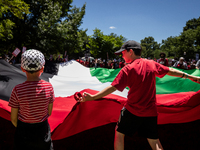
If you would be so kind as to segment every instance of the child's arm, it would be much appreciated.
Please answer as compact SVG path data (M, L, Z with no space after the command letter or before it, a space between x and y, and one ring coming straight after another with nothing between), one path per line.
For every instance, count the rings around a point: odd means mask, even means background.
M11 108L11 121L14 126L17 127L18 114L18 110L20 109L16 108Z
M113 92L117 90L114 86L111 85L107 87L101 91L94 95L92 95L88 93L84 92L83 95L83 97L79 97L81 98L77 101L79 102L82 102L94 100L101 98L107 95L112 93Z
M53 103L50 103L48 106L48 111L49 117L51 115L53 106Z

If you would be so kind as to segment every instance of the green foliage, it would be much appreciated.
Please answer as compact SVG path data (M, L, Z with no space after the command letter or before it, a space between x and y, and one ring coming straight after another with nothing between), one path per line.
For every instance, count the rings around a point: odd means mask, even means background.
M0 22L0 30L1 28L0 33L0 39L4 40L8 39L12 39L13 37L11 28L12 29L14 25L14 24L11 20L7 19L3 20Z
M195 54L198 53L200 54L200 17L197 19L194 18L186 22L186 25L187 26L183 27L183 31L179 36L175 37L170 37L165 40L162 41L161 51L162 50L167 51L169 56L181 57L185 57L186 59L195 58ZM186 54L186 55L183 54L187 53Z
M179 43L179 39L181 38L178 37L171 37L173 36L168 37L166 40L162 40L162 44L160 48L162 50L160 51L166 52L169 54L165 56L169 56L168 57L172 56L174 57L178 55L178 50L177 48L179 44L177 43Z
M149 36L150 37L145 37L142 41L141 39L142 53L142 57L149 58L147 57L154 58L154 54L155 50L159 50L160 46L154 39L153 37Z
M19 18L22 19L24 18L24 14L28 14L29 12L29 6L24 2L20 0L1 0L0 5L0 36L0 40L1 40L5 41L13 38L12 30L15 24L15 23L5 16L5 15L9 15L10 13L14 15L14 16Z
M186 54L186 59L193 58L195 58L195 54L198 53L200 54L200 34L199 36L200 30L200 17L197 19L192 19L186 22L186 26L183 29L183 31L179 37L177 49L177 52L179 57L184 55L184 51Z
M195 54L194 55L195 49L195 44L194 46L195 38L195 31L191 29L188 30L181 33L179 41L180 43L177 48L178 49L177 52L178 56L184 56L184 52L186 52L186 56L189 58L193 57L191 58L193 58Z
M77 56L77 54L82 53L84 49L84 43L88 43L88 38L86 34L87 29L85 30L79 29L82 23L82 18L83 18L85 14L85 10L86 6L85 3L82 8L73 7L70 11L67 16L67 19L63 21L63 29L65 32L65 38L66 48L71 51L69 51L69 54L71 54L71 56Z
M190 29L193 30L197 29L198 26L200 26L200 16L198 19L194 18L186 22L186 25L183 29L183 31L186 31Z
M71 6L72 0L24 0L30 7L30 14L23 14L23 19L22 17L18 18L13 14L9 12L3 12L4 19L9 19L16 25L12 27L13 39L9 39L8 41L2 41L0 45L1 49L7 49L12 52L16 47L21 48L26 45L27 49L34 48L40 50L47 55L67 52L71 56L76 53L83 50L82 49L80 42L82 42L86 35L85 33L87 30L84 31L79 28L82 23L82 19L85 13L85 9L86 5L83 5L82 9ZM84 37L81 36L84 35Z
M107 59L107 53L110 59L117 57L114 53L115 51L120 49L122 45L126 40L122 35L119 36L113 33L106 35L99 29L94 29L93 35L89 36L86 34L87 30L80 29L86 9L86 3L80 8L71 5L73 0L23 0L25 1L17 0L0 0L0 54L11 52L17 47L21 49L24 45L28 49L33 48L41 50L45 55L58 54L64 54L65 50L69 56L69 59L75 58L83 56L85 50L90 49L91 55L97 58ZM196 53L200 53L200 16L187 21L182 33L178 36L174 37L171 36L164 40L159 45L152 36L146 37L141 40L142 52L142 57L159 58L160 52L165 52L168 57L179 57L194 58ZM184 52L186 52L186 56L184 56Z
M115 51L120 49L122 45L125 41L126 40L122 35L118 36L116 34L112 33L109 35L104 35L102 31L101 33L101 30L96 28L96 29L92 31L94 31L94 34L90 37L89 41L90 49L91 54L96 58L108 59L107 57L107 53L110 60L111 59L116 57L116 55L114 53Z
M161 51L157 49L158 50L156 50L152 53L154 54L153 58L159 59L160 57L160 55Z
M84 39L85 37L85 31L80 30L79 28L82 22L82 19L85 13L85 9L86 5L85 5L80 9L81 8L72 7L71 5L67 5L64 1L60 3L55 1L48 2L50 1L47 1L43 4L46 5L46 9L41 14L41 18L40 16L39 21L38 28L39 26L38 36L40 40L37 44L38 47L44 51L47 55L59 53L63 53L63 55L66 50L68 55L72 57L75 53L79 53L82 49L80 42L82 41L82 35ZM63 9L63 5L64 6L68 7L65 9ZM63 14L67 15L64 18Z

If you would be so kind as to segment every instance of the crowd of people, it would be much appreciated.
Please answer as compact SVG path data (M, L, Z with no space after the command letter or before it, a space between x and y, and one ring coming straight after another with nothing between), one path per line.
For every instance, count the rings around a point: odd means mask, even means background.
M85 66L86 67L102 68L115 69L119 68L123 68L125 65L125 63L123 59L120 59L116 60L118 59L108 60L106 61L105 59L103 60L99 58L97 59L91 59L93 60L88 59L82 60L84 59L77 59L76 61Z
M186 61L184 57L179 57L181 58L174 57L173 59L169 58L171 59L166 58L166 54L162 52L161 54L160 52L160 58L158 59L154 58L153 60L165 66L177 68L188 70L195 69L200 69L200 58L197 62L195 59L190 59ZM119 68L123 68L126 64L124 60L120 58L118 59L109 59L107 60L99 58L91 58L93 59L87 58L83 58L85 59L80 58L75 60L86 67L102 68L115 69ZM63 63L68 61L68 58L66 57L62 58L58 57L55 59L52 57L51 56L48 60L55 63ZM5 57L0 57L12 64L19 63L21 63L17 61L15 57L14 56L11 60L8 56L8 55L3 56ZM150 58L145 58L148 59L152 59Z
M175 57L176 58L170 59L166 58L166 54L164 53L160 53L160 58L158 59L154 58L153 60L165 66L171 67L188 70L193 69L200 69L200 58L197 62L195 59L190 59L187 61L183 58L185 57L180 57L179 59ZM119 58L120 59L110 59L106 61L107 60L99 58L97 59L77 59L76 61L85 66L86 67L102 68L115 69L124 67L126 64L124 60ZM149 59L151 58L146 58Z
M180 57L179 59L175 57L174 59L168 59L166 58L166 54L164 53L160 53L160 59L154 61L157 61L159 63L169 67L173 67L187 70L193 69L197 68L195 69L199 69L200 67L200 60L197 61L193 59L189 59L187 62L184 58L185 57Z

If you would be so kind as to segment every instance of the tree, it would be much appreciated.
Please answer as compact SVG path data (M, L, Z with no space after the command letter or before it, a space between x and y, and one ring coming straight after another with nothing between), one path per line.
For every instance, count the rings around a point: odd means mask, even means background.
M184 53L186 53L185 57L187 58L185 59L194 58L195 58L195 53L200 53L200 34L199 36L200 30L200 17L197 19L192 19L186 22L186 26L183 29L183 31L179 37L179 45L177 47L177 52L179 57L184 55Z
M85 13L85 9L86 5L84 4L82 8L71 7L72 0L39 0L35 1L31 0L24 0L30 7L30 14L23 14L23 18L16 18L13 14L9 13L4 13L5 19L9 19L15 23L15 27L12 30L13 34L13 38L6 41L2 41L0 47L3 49L7 49L12 51L16 47L21 48L25 45L28 49L32 48L40 50L47 55L52 54L63 53L67 50L69 54L74 53L75 49L80 49L81 51L80 45L78 41L81 37L83 31L79 28L82 22L82 19Z
M153 58L154 56L154 52L155 50L160 49L160 45L155 41L153 37L149 36L150 37L145 37L142 41L141 39L142 52L142 56L146 58L149 58L147 57Z
M68 53L70 56L80 52L81 52L82 48L80 42L83 35L85 39L87 29L84 31L79 29L80 26L82 22L82 19L85 13L85 9L86 5L84 5L81 9L74 7L68 10L68 12L65 17L61 17L63 16L63 12L61 10L60 5L59 3L54 1L54 2L55 3L51 2L46 3L47 7L47 11L46 9L41 15L41 19L39 19L39 25L38 23L39 28L38 37L40 38L40 42L36 43L38 47L45 48L44 51L48 54L57 52L64 53L64 51L68 51Z
M166 40L162 40L162 44L160 48L161 51L167 53L168 53L169 58L171 56L176 56L178 54L178 50L177 48L179 44L178 43L180 42L178 42L180 38L178 37L173 37L172 36L168 37Z
M120 49L123 44L126 40L126 38L121 35L119 36L113 33L110 34L106 36L107 41L111 41L109 42L113 43L112 49L108 49L107 53L108 51L108 55L110 58L114 58L117 56L113 53L116 51Z
M4 41L8 40L13 38L12 30L15 25L15 23L11 20L9 18L5 17L5 14L9 15L13 14L16 17L20 19L22 19L24 18L24 14L28 14L29 12L29 5L24 2L20 0L3 0L1 1L0 2L0 39Z
M94 33L90 38L90 51L92 55L96 58L108 59L107 58L107 54L109 57L109 59L114 58L116 57L114 53L115 51L120 49L124 41L126 40L122 35L118 36L116 34L112 33L109 35L104 35L102 31L101 33L101 30L96 28L96 29L92 31L94 31Z
M183 29L183 31L186 31L190 29L194 30L197 29L198 26L200 26L200 16L199 18L195 19L197 18L194 18L190 20L189 19L186 23L186 25Z
M195 53L200 53L200 17L196 19L194 18L192 19L187 21L185 27L183 27L183 31L179 36L175 37L170 37L165 40L162 41L161 51L167 51L169 55L170 56L181 57L185 57L186 59L193 58L195 57Z
M198 46L195 44L197 39L195 38L197 37L196 33L197 33L195 28L195 30L191 29L187 29L189 30L182 32L180 36L179 37L179 44L177 48L177 53L179 57L183 56L186 58L186 59L193 58L195 57L195 53L198 51L197 48ZM184 56L184 55L186 52L186 55Z

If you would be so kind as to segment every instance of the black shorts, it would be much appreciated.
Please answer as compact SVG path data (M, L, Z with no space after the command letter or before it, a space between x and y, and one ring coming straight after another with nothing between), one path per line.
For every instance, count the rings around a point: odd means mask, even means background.
M138 134L146 138L153 139L158 139L157 122L157 116L153 117L142 117L136 116L131 113L125 108L124 107L121 111L121 116L120 114L119 120L117 124L116 129L117 131L126 135L127 135L131 136L137 132L138 132Z
M53 144L51 138L50 126L49 125L47 120L43 122L39 123L35 123L31 124L22 122L23 121L18 120L17 127L15 132L14 145L14 150L20 150L24 149L31 150L53 150Z

